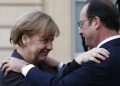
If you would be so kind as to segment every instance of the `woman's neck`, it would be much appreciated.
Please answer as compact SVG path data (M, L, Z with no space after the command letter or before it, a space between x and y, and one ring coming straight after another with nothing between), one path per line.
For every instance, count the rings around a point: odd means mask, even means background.
M30 61L30 57L28 53L29 52L27 52L23 49L20 47L18 47L17 50L18 53L23 57L26 62L31 63L33 62Z

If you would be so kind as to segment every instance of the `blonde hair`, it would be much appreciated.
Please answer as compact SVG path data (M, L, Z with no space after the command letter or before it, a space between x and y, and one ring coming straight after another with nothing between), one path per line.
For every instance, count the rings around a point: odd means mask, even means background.
M22 41L22 37L23 35L32 36L38 33L39 33L45 37L47 38L48 37L53 36L57 36L55 37L59 36L60 33L58 27L51 17L48 15L40 11L34 11L30 12L26 14L20 18L18 20L13 27L11 31L10 42L10 43L17 44L20 46L23 45Z

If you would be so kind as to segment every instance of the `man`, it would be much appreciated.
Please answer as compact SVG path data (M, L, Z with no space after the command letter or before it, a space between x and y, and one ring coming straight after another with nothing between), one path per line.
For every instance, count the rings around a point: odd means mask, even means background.
M33 65L29 65L22 68L22 72L28 81L35 84L35 86L40 86L38 85L47 86L120 86L120 68L118 68L120 65L120 54L117 52L120 52L120 36L118 32L120 27L119 15L118 11L115 6L111 3L109 3L105 0L90 0L83 8L81 11L80 16L80 22L81 31L83 35L85 38L86 45L90 47L99 47L106 48L110 53L110 55L108 59L104 61L103 60L100 64L96 64L93 62L87 62L82 65L82 66L70 73L64 76L54 76L39 69Z

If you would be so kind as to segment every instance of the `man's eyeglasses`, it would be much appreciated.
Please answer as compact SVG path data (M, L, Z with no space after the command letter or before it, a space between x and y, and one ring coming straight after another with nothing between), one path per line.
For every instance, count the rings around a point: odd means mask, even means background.
M78 24L79 28L82 29L85 22L91 20L91 18L87 18L89 19L83 21L79 21Z

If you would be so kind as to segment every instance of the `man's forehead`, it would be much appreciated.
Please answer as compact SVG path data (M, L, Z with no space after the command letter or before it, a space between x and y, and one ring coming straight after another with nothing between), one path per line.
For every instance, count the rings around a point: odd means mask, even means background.
M83 17L84 19L84 17L87 18L87 13L88 5L90 4L86 4L82 9L80 13L80 17L81 21Z

